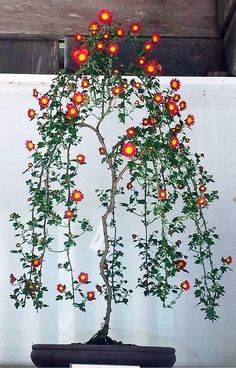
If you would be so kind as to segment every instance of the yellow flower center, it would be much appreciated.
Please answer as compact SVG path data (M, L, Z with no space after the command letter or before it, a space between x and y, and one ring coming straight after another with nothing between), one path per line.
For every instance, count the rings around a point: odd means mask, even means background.
M82 96L78 95L76 98L77 103L78 102L81 102L82 100Z
M153 41L156 42L158 41L158 37L157 36L153 36Z
M79 60L82 61L84 61L86 59L86 55L83 53L82 52L79 56Z
M172 139L172 143L171 141L172 145L176 145L177 142L176 139Z
M47 98L42 98L42 100L41 100L43 104L47 104L47 100L48 102Z
M111 46L110 48L110 52L112 52L112 53L116 51L116 50L115 46Z
M107 13L103 13L102 15L102 19L105 20L109 19L109 14Z
M138 30L138 26L136 25L134 25L133 28L134 31L137 31Z
M73 107L71 110L70 108L70 114L74 115L75 113L76 115L76 111Z
M169 104L169 110L174 110L174 105L173 104Z
M76 192L74 195L75 198L78 199L79 199L81 195L79 194L81 193Z
M133 152L133 148L129 146L130 147L126 147L126 150L125 150L127 154L131 154Z
M176 88L177 86L177 82L175 81L172 82L172 87Z
M99 43L98 46L99 49L102 49L103 48L103 44L101 43Z
M149 44L147 44L146 47L146 49L150 49L151 45Z
M154 68L151 64L149 67L148 65L148 70L149 72L153 72L154 70Z

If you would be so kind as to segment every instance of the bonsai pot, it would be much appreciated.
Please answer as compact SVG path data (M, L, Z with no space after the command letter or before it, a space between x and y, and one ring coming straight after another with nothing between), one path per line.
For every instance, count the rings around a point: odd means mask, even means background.
M175 349L170 347L157 347L147 346L125 345L97 345L75 344L36 344L32 346L31 358L34 364L38 367L68 367L72 364L93 364L116 365L128 365L144 367L172 367L176 360Z

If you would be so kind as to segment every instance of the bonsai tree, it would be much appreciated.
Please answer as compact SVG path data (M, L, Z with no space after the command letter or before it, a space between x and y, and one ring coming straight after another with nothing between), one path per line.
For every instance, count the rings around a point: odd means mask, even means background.
M138 22L130 24L129 30L113 23L111 10L104 9L99 11L98 20L89 24L89 37L78 34L74 35L78 46L72 50L72 59L78 66L76 73L61 72L55 77L49 90L41 94L35 88L32 95L38 100L39 108L37 112L31 108L27 111L29 119L38 126L39 142L29 140L24 144L31 155L25 175L29 193L29 218L24 224L19 213L13 213L10 218L20 240L12 252L19 256L23 271L21 275L10 274L10 281L14 288L11 296L16 308L25 306L29 299L37 310L47 306L44 301L44 293L48 291L44 276L44 262L49 252L62 253L66 260L58 265L70 274L70 284L58 283L56 300L70 300L73 306L85 312L87 302L92 302L100 293L106 300L103 328L88 342L95 343L102 338L104 343L112 343L108 335L112 307L112 303L127 303L132 293L125 276L126 268L123 263L125 248L122 236L118 233L119 217L116 212L118 207L132 214L140 222L139 231L129 237L140 257L138 287L142 288L145 296L151 295L160 298L164 307L172 307L184 292L193 287L198 303L206 318L213 321L218 318L216 310L219 299L225 292L220 280L232 261L231 255L217 262L212 254L218 237L214 227L209 227L205 217L206 212L211 203L218 198L217 191L210 189L213 178L201 165L203 154L191 153L188 134L195 122L194 116L185 112L187 104L179 95L180 83L179 79L172 79L168 88L161 90L158 76L164 72L161 64L150 56L152 51L160 42L160 34L152 34L150 41L143 44L138 37L142 28ZM101 285L83 270L74 269L71 252L80 242L83 234L93 231L90 221L81 214L80 203L86 200L77 180L83 165L93 165L86 158L86 152L81 152L80 143L88 130L93 133L100 145L98 157L104 170L110 174L110 187L95 189L98 201L104 210L102 216L103 249L98 250L99 271L102 279ZM120 41L125 42L136 50L137 57L134 63L122 66L119 60ZM116 144L111 143L111 137L103 135L103 127L108 121L111 127L119 124L123 133L116 138ZM64 227L64 244L62 249L55 250L52 230L56 227ZM191 254L196 266L197 276L193 285L188 282L188 258ZM188 244L181 242L181 234L188 232L188 223L193 223L194 229L188 236ZM135 120L130 124L137 109L147 115L139 121ZM92 281L95 286L85 293L84 285ZM116 120L108 118L115 113ZM181 274L182 282L178 281Z

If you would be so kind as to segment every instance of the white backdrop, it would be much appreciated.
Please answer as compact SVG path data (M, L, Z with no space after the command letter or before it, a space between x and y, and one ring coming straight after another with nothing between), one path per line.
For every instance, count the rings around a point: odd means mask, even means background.
M55 303L53 292L47 297L51 307L36 313L29 304L24 310L15 310L12 302L9 297L11 290L9 283L9 275L12 271L16 276L19 265L17 257L9 252L15 246L16 240L11 225L8 221L10 213L14 211L19 212L27 217L27 192L25 184L26 177L20 174L25 170L29 156L24 144L27 139L38 141L34 122L29 122L27 115L28 108L37 107L32 95L33 87L45 93L50 83L52 76L20 75L0 75L0 100L1 122L0 145L0 289L0 365L15 365L30 364L31 343L59 343L84 342L99 329L104 305L101 297L88 305L88 310L86 314L72 308L69 303ZM193 289L185 293L173 310L163 310L160 303L153 298L144 300L140 291L135 291L129 306L114 306L110 334L113 338L129 343L172 346L176 348L177 358L176 366L236 366L236 307L235 272L230 272L223 278L226 289L226 296L221 300L219 309L220 319L214 324L204 320L204 316L195 305L196 301L193 297ZM208 212L208 219L211 225L216 225L220 238L217 247L218 257L231 255L236 260L236 167L235 163L236 153L236 78L181 78L182 87L180 93L189 106L187 112L195 115L196 123L191 134L192 151L205 153L204 165L215 178L215 187L219 190L220 200L213 204ZM74 254L74 262L80 271L96 274L97 256L88 247L92 240L94 234L86 237L78 252ZM94 189L105 185L105 179L98 166L94 163L91 170L87 167L80 179L80 187L88 199ZM81 204L81 211L90 218L96 232L100 219L100 212L94 204L94 200L88 200L85 204ZM46 279L56 284L63 281L61 272L56 269L58 261L53 255L52 260L56 267L49 267ZM92 160L98 148L92 137L88 134L83 147L88 159ZM129 274L135 279L136 273L136 258L131 249L127 246ZM135 225L127 216L120 226L124 233L127 227L135 230ZM161 78L161 85L165 86L172 78ZM60 232L54 234L57 243L60 244ZM114 131L108 125L106 133L110 134ZM189 280L194 280L194 274ZM140 115L136 118L140 121Z

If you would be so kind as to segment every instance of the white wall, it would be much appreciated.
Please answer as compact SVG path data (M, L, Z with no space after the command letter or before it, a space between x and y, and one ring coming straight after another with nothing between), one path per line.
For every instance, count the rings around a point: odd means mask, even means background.
M20 174L25 170L29 156L24 144L27 139L38 141L34 121L29 122L27 111L29 107L38 107L32 96L32 88L45 92L50 84L51 76L0 75L0 109L1 113L0 138L0 273L0 365L9 364L30 364L31 343L57 343L84 342L99 329L104 312L102 297L90 304L86 314L74 309L68 304L54 302L54 286L63 279L63 275L55 268L60 258L50 257L55 267L49 267L46 279L52 286L52 292L48 298L51 306L37 314L29 304L24 310L15 310L12 302L9 297L11 290L9 283L9 275L12 271L16 276L19 265L17 257L9 253L10 249L14 248L16 241L11 225L8 221L11 211L21 212L27 218L28 212L26 199L27 195L25 183L26 177ZM163 345L175 347L177 352L177 365L196 366L235 366L236 358L235 346L236 342L235 273L231 272L223 277L227 295L221 300L219 309L220 319L213 324L204 320L204 316L195 305L192 290L184 294L182 298L173 310L163 310L159 302L154 299L144 299L139 291L135 291L133 299L128 306L114 306L110 336L123 342L147 345ZM188 104L187 113L192 113L197 119L191 134L192 151L205 152L204 163L209 172L213 174L216 182L215 187L219 190L220 200L213 204L208 212L208 219L211 224L217 226L220 237L216 251L219 257L231 255L236 260L236 166L235 162L236 154L236 78L181 78L182 85L181 94ZM79 184L88 200L81 207L81 211L90 216L95 229L99 225L100 213L96 206L95 196L90 200L92 190L105 184L106 179L94 159L98 146L93 140L92 136L88 135L83 145L89 161L93 163L90 170L88 165L79 179ZM74 255L74 263L78 270L98 274L96 254L88 248L93 236L89 235ZM134 279L136 271L135 255L131 249L127 247L129 272ZM129 229L136 226L126 218L121 224L121 230L126 231L128 222ZM161 86L169 83L170 78L161 78ZM110 124L105 128L108 134L114 133ZM59 231L55 236L59 245L61 235ZM140 121L140 114L136 119ZM194 280L193 274L190 280Z

